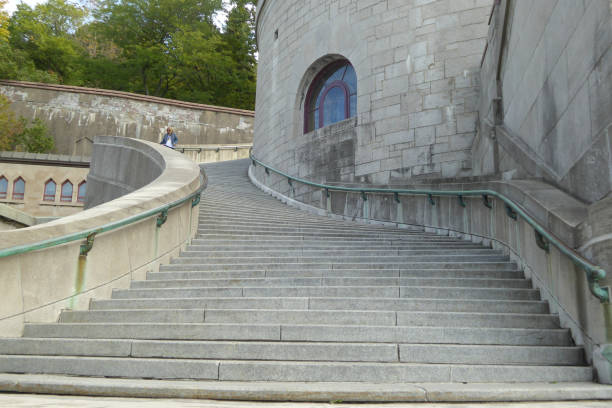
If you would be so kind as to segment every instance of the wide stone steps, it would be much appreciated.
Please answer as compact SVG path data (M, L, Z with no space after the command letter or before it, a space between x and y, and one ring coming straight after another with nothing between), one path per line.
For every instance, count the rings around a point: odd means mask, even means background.
M107 300L92 300L90 304L90 310L149 309L243 309L256 310L260 309L325 310L357 310L410 311L479 312L484 310L490 313L529 313L544 314L549 313L548 304L544 301L518 301L484 300L417 299L361 298L325 298L277 297L273 298L259 297L209 297L205 298L111 299Z
M178 323L107 323L98 323L26 324L24 331L24 337L41 338L137 339L168 340L263 341L334 342L394 343L427 344L440 344L542 346L571 346L572 342L567 329L494 328L458 327L450 329L445 327L369 326L342 325L268 324Z
M280 270L268 271L263 269L259 270L233 271L174 271L168 270L160 272L147 272L147 280L204 279L226 279L278 277L319 277L323 278L332 277L376 277L385 278L404 277L456 278L478 278L501 279L521 279L525 277L522 271L488 270L433 269L427 270L396 270L392 269L382 270L359 269L341 270L324 269L320 270Z
M130 287L134 289L153 288L232 287L259 287L268 286L273 287L296 286L419 286L457 287L500 288L531 288L531 281L523 279L487 279L465 278L417 278L409 277L395 278L365 277L328 277L324 278L308 277L274 278L266 278L213 279L156 280L132 281Z
M164 266L159 270L166 271L195 271L199 270L212 271L246 271L254 269L267 271L290 270L349 270L358 269L383 270L403 270L408 266L420 270L458 269L473 270L491 270L516 271L516 264L509 262L469 262L465 261L445 262L420 262L414 261L409 264L394 262L381 262L373 263L363 262L359 263L351 262L346 262L342 263L333 261L325 263L310 263L304 262L282 263L261 263L254 265L249 263L235 264L226 263L214 264L210 263L206 264L200 264L193 260L183 263L175 262Z
M532 289L478 288L462 288L452 287L448 288L434 287L402 286L286 286L277 287L219 287L195 288L132 289L113 290L112 299L153 298L181 298L204 297L363 297L404 298L455 299L488 299L511 300L540 300L539 291Z
M388 382L496 382L515 381L519 377L523 382L542 381L551 382L555 381L580 382L593 380L591 367L570 366L534 365L484 365L397 363L339 362L317 362L230 360L206 360L163 358L140 358L64 356L43 356L5 355L0 358L0 369L7 373L31 373L134 378L219 380L224 381L268 381L313 382L345 381L360 382L378 382L381 378Z
M460 239L423 232L423 227L397 228L390 223L375 225L338 221L296 210L256 190L245 177L247 161L209 165L209 188L202 197L197 235L178 257L146 274L146 280L131 282L129 289L114 289L110 299L93 299L88 310L63 310L56 323L27 323L21 339L0 339L0 372L77 376L232 381L252 384L264 382L358 382L376 384L475 382L587 382L593 379L592 368L586 365L583 348L575 345L570 335L522 271L501 251Z
M249 360L255 358L262 361L312 361L422 363L446 364L450 363L471 364L497 364L552 365L583 364L583 349L576 347L507 346L426 345L412 344L360 343L284 342L246 342L113 340L28 338L0 340L0 351L3 355L76 356L190 359Z
M142 322L165 323L225 323L294 324L323 325L328 324L368 326L455 327L525 328L543 328L550 329L559 327L558 317L546 314L476 313L438 312L353 311L345 310L292 310L208 309L138 309L134 310L110 310L66 311L61 314L59 323L135 323Z
M208 258L231 258L250 257L254 258L261 257L289 258L298 256L303 257L344 257L349 256L353 259L365 256L389 257L398 256L411 256L430 255L434 256L447 255L463 255L461 256L475 255L502 256L502 252L485 249L460 248L462 249L448 248L443 251L436 249L387 249L335 250L331 249L325 250L308 250L304 249L284 250L264 250L260 251L252 250L207 251L205 250L198 250L188 247L186 251L181 251L181 256L189 257Z

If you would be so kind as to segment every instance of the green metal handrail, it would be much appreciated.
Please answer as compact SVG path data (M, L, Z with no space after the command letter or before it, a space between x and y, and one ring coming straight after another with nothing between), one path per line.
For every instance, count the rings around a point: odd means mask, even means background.
M37 242L1 249L0 250L0 258L11 256L48 248L84 239L88 241L81 245L80 254L86 256L93 246L93 242L96 235L117 229L155 215L158 215L157 227L160 227L167 216L168 210L181 205L189 200L192 200L192 208L196 206L199 202L201 193L206 189L208 183L206 178L200 182L199 189L183 198L147 211L116 221L97 227Z
M573 263L585 271L591 293L603 303L608 303L610 299L609 287L602 287L598 282L606 277L606 271L592 263L560 240L542 226L521 207L514 203L511 199L496 191L487 189L458 191L448 190L404 189L358 188L327 185L313 182L290 175L263 163L254 157L251 151L250 158L254 166L261 165L267 172L271 171L287 179L290 185L295 181L307 185L325 190L328 198L330 191L338 191L360 193L365 201L367 198L366 193L393 194L396 202L400 203L398 195L422 195L427 196L431 204L436 205L433 196L454 196L458 198L461 205L465 207L464 197L473 196L482 196L484 205L491 209L490 197L494 197L504 202L506 211L509 217L515 219L519 216L535 229L537 245L546 251L551 243L562 253L569 257Z

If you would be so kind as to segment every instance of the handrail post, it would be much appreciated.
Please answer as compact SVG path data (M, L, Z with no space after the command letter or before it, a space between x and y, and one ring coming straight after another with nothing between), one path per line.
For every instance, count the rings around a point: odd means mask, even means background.
M466 204L462 195L459 195L458 197L460 206L465 208L466 206Z
M487 194L483 194L482 196L483 200L483 203L487 208L492 209L492 204Z

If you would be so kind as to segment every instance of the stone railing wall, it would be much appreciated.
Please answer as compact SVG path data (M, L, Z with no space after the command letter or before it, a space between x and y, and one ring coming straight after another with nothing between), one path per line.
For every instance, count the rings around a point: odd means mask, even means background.
M294 206L334 218L370 223L381 223L402 228L424 228L429 232L460 237L502 250L524 270L527 277L532 279L534 287L540 289L543 298L549 302L553 313L558 313L563 327L570 328L577 344L584 345L588 360L596 366L600 381L609 383L612 379L609 363L606 358L612 333L612 307L608 304L602 304L590 293L584 272L573 264L571 259L552 246L548 253L538 247L533 228L522 219L514 220L508 216L503 201L491 199L492 209L485 206L481 197L464 197L465 207L455 197L434 197L435 205L431 204L426 196L400 196L401 203L396 203L393 195L367 194L367 202L357 193L330 191L330 198L320 189L293 182L291 187L286 179L272 172L268 175L261 166L251 167L249 174L254 183L265 191ZM596 226L606 227L601 214L608 207L602 207L598 213L591 214L587 206L556 188L541 181L490 181L465 180L445 180L439 183L393 186L387 185L366 187L445 190L472 190L489 189L502 193L520 205L542 225L571 247L580 247L584 239L578 232L595 232ZM603 285L612 285L612 262L600 264L610 273ZM605 252L605 248L597 247L597 240L589 245L595 253ZM349 187L359 187L355 185L342 184ZM590 221L593 226L585 225Z
M144 279L147 271L157 271L160 263L166 263L188 243L197 229L198 207L193 207L190 199L170 210L166 222L157 227L157 214L132 224L95 236L92 248L86 256L80 256L81 240L36 251L0 258L0 286L3 294L0 300L0 336L20 336L25 322L51 322L56 320L62 309L86 309L91 298L109 298L113 288L127 288L131 279ZM113 179L117 177L128 182L134 181L120 176L137 168L152 159L160 169L160 173L150 172L139 176L137 182L146 185L130 193L79 213L44 224L17 230L0 232L0 249L30 244L104 226L184 198L197 191L203 181L200 168L181 154L154 143L125 138L101 137L93 152L92 163L98 177L116 185ZM105 195L104 184L92 184L88 195L96 194L99 187ZM114 154L105 154L112 150Z
M56 153L75 155L90 155L93 138L99 135L122 136L156 142L161 141L162 135L168 126L173 127L179 139L179 144L194 145L252 144L254 112L250 111L185 102L124 92L68 86L12 81L0 81L0 93L5 95L12 101L11 108L19 115L32 119L39 118L47 125L49 132L55 139Z

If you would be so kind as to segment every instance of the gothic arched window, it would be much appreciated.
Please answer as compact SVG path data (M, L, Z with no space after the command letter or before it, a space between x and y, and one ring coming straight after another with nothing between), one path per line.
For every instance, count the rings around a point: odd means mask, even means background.
M19 177L14 181L13 185L13 189L12 198L16 200L22 200L24 199L25 189L25 182L23 178Z
M5 199L7 198L8 184L8 180L6 177L2 176L0 178L0 199Z
M56 183L52 180L54 179L50 179L45 183L44 187L44 191L43 200L46 201L55 201L56 189Z
M341 60L328 65L316 76L309 89L306 97L304 113L305 114L304 127L304 133L309 132L334 123L356 116L357 86L357 79L355 71L352 65L346 60Z
M80 202L85 202L86 192L87 181L82 181L78 186L77 197L77 201Z
M72 201L73 189L73 184L68 180L67 180L62 184L61 188L61 192L60 201L65 202L70 202Z

